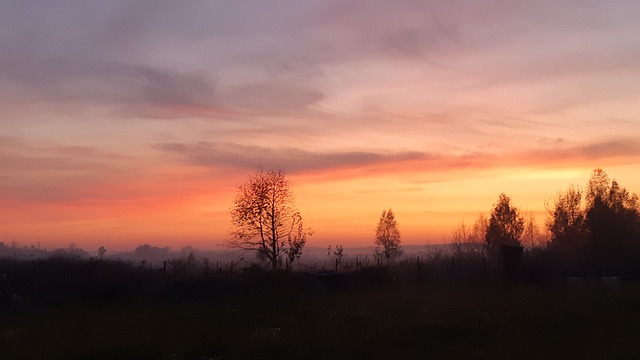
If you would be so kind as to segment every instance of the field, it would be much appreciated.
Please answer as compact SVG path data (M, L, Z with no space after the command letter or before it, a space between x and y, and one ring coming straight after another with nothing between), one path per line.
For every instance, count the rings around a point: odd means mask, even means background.
M251 359L414 358L480 358L639 359L640 352L640 283L611 279L579 279L545 282L467 281L463 282L423 281L385 269L366 269L346 274L247 271L243 274L215 273L197 277L175 277L115 264L79 263L37 264L3 263L2 271L10 270L3 284L3 299L0 326L0 359ZM10 295L8 289L20 290Z

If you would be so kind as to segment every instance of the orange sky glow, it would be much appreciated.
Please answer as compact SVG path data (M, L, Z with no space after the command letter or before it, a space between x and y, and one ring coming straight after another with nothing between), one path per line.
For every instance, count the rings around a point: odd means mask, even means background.
M314 232L307 245L372 246L375 226L383 209L394 209L404 244L443 243L460 221L471 224L479 213L487 214L502 191L523 211L533 212L540 227L544 224L545 202L572 184L584 187L593 169L600 167L631 192L640 192L640 28L637 18L640 3L632 1L597 2L413 1L372 1L285 1L267 6L261 2L156 3L117 1L78 4L17 2L0 4L0 174L0 242L55 248L72 244L90 250L104 245L108 250L129 250L143 243L178 248L187 245L214 250L229 240L230 212L236 188L259 166L285 170L306 225Z

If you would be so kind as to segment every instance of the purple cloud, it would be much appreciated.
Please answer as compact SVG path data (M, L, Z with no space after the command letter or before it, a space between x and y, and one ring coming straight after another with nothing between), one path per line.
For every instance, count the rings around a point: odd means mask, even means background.
M254 169L260 166L267 168L281 168L291 173L318 170L329 170L334 168L355 167L410 160L425 159L430 156L424 153L414 152L382 153L363 151L329 152L316 152L295 148L270 148L237 144L220 144L208 142L199 142L195 143L161 143L153 146L156 150L180 155L182 159L188 163L201 166L227 166Z

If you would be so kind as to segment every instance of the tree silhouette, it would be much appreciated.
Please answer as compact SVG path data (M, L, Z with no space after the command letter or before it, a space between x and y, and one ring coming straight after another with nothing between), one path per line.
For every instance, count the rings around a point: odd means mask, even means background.
M469 226L462 222L452 229L450 239L450 246L455 257L464 258L473 255L481 255L484 251L485 238L488 227L488 219L481 213L477 216L473 225Z
M587 190L585 195L585 199L587 203L587 208L589 209L594 207L596 202L605 202L610 188L608 175L602 169L598 168L592 171L592 173L587 186Z
M402 254L402 251L400 245L400 234L393 210L383 210L383 211L376 229L375 242L376 246L376 255L385 259L388 261Z
M486 245L485 240L486 234L488 230L489 225L489 221L487 217L483 213L479 213L477 217L471 230L471 235L474 241L478 243L483 244L482 253L486 250L484 245Z
M608 273L619 273L624 272L624 267L637 266L637 257L640 253L640 217L638 195L631 194L614 180L610 182L606 173L601 169L595 169L588 184L587 193L586 226L588 231L587 244L587 249L593 265L600 271Z
M303 227L302 222L298 223L296 231L292 233L287 236L287 241L288 247L281 249L287 256L288 266L292 266L293 262L297 259L302 255L302 250L306 243L306 236L311 233L306 232Z
M582 201L582 191L571 184L564 193L560 192L556 195L553 205L546 205L548 214L546 225L551 234L551 241L550 246L561 253L567 255L576 251L584 242L586 234L585 219L584 212L581 205Z
M527 246L531 249L537 248L540 249L546 244L547 238L543 232L541 232L538 226L533 212L529 211L523 215L525 220L523 233L521 238L521 242L523 246Z
M458 258L464 258L467 254L473 253L473 249L472 245L474 241L472 230L470 227L465 225L464 222L462 222L452 230L451 235L451 242L450 242L454 255Z
M303 228L302 218L299 212L295 207L294 198L283 170L268 170L258 169L254 174L250 176L247 182L239 186L231 213L234 229L230 246L241 249L255 251L259 258L265 259L271 264L272 270L281 267L284 254L290 263L302 254L302 249L306 243L306 236L311 234Z
M333 254L337 260L337 261L339 264L344 254L344 249L343 245L336 245Z
M496 256L499 254L502 245L513 246L521 246L520 239L524 229L524 219L517 208L511 205L509 197L503 193L500 194L497 202L491 212L488 228L485 237L485 241L490 254Z

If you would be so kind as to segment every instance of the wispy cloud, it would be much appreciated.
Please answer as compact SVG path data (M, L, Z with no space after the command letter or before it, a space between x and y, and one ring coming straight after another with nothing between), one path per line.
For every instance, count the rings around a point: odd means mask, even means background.
M226 143L222 144L208 142L186 143L160 143L152 146L157 150L178 155L180 160L191 165L207 167L231 167L244 168L250 171L261 166L267 168L281 168L292 173L319 172L378 168L381 174L392 174L396 172L420 172L416 169L426 169L430 172L445 172L453 170L521 167L525 168L554 167L570 165L577 166L596 167L603 163L616 164L634 161L640 154L640 139L626 138L580 145L566 145L557 141L538 149L508 153L470 152L458 155L409 151L393 153L370 151L316 152L295 148L273 148ZM368 173L352 171L352 177L366 177Z
M422 68L425 77L414 81L426 81L433 71L458 88L445 89L450 92L534 83L567 77L600 75L617 69L631 71L640 53L632 16L639 5L632 1L615 1L611 3L581 3L544 1L534 3L495 0L481 3L473 1L400 1L391 3L375 0L363 2L283 2L267 8L257 1L244 4L197 2L186 6L165 2L113 2L80 6L27 2L4 4L0 16L0 29L4 35L0 41L0 78L4 79L0 93L26 101L85 102L124 107L132 115L147 117L217 117L240 113L249 116L272 115L301 110L326 100L328 93L339 93L345 87L385 86L361 72L363 62L389 64L391 72L399 72L398 67ZM541 99L532 110L547 111L577 104L610 94L635 94L632 83L615 80L605 90ZM345 70L354 76L344 85L338 77ZM29 16L29 26L19 19ZM450 104L452 108L469 104Z
M638 127L640 73L636 70L640 53L639 1L630 0L595 1L431 0L280 1L267 5L262 1L91 1L81 2L33 0L0 3L0 215L12 214L15 207L23 203L22 230L31 228L30 214L52 212L82 217L88 203L115 208L99 215L118 217L118 209L140 204L140 215L160 204L220 189L214 199L192 198L193 212L226 208L233 184L258 166L288 170L296 181L312 183L303 191L318 191L326 183L345 185L330 189L337 198L348 199L353 191L389 191L389 200L424 201L420 180L437 181L443 186L428 185L448 196L445 182L452 178L469 178L469 193L501 185L499 175L512 169L549 174L562 167L618 167L630 170L640 162ZM316 193L318 200L334 201ZM228 221L219 215L217 225Z
M138 174L138 170L132 164L133 156L121 154L91 146L71 146L42 141L36 142L16 137L0 136L0 191L0 197L3 201L20 202L66 202L90 199L122 198L127 196L124 192L119 194L117 190L104 192L100 190Z
M581 144L564 144L564 141L559 141L553 142L548 146L537 151L532 151L517 155L515 159L525 164L530 164L554 167L583 165L589 165L595 167L600 167L602 163L611 164L616 164L635 163L640 156L640 138L634 137L624 137L626 138L611 139Z
M125 109L132 115L141 115L153 109L169 109L178 108L184 112L181 116L192 115L186 111L190 108L215 108L215 82L202 74L176 71L116 62L62 58L0 58L0 78L5 78L4 85L0 85L0 91L14 102L19 102L25 105L32 102L85 103L89 105L99 105Z
M177 154L185 161L190 164L209 167L226 166L254 169L260 166L267 168L281 168L292 173L310 171L360 167L402 161L427 158L427 154L415 152L383 153L360 151L332 152L314 152L296 148L269 148L257 146L249 146L238 144L220 144L207 142L187 143L162 143L154 145L154 148L166 152Z
M266 82L248 84L226 89L221 95L221 101L225 106L242 111L249 114L267 114L272 116L284 113L289 113L294 112L298 114L323 99L324 95L321 91L298 84L276 81L264 81Z

